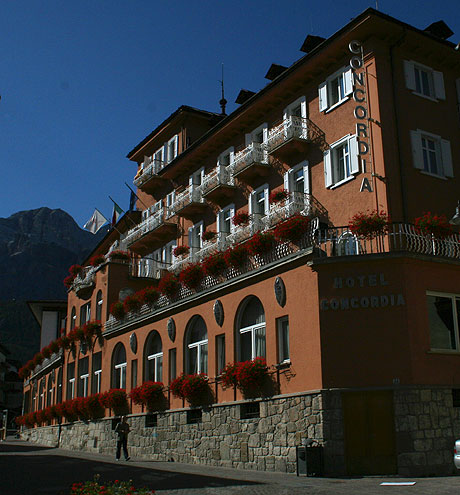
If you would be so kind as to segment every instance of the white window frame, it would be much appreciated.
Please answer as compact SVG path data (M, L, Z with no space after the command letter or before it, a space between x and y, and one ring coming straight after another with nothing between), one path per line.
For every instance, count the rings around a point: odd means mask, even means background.
M154 161L157 165L158 166L158 170L161 170L165 165L165 145L164 145L156 151L153 156Z
M208 347L208 339L203 339L203 340L189 344L187 346L189 355L188 358L188 366L190 366L190 353L193 349L197 348L197 357L196 361L197 365L197 369L196 373L203 373L207 374L208 370L205 371L201 370L201 355L203 347L206 346L207 349ZM209 361L207 361L208 363L208 367L209 365Z
M97 292L96 299L96 320L102 321L102 317L103 309L102 311L103 305L103 294L101 290ZM98 297L100 293L101 298L99 300Z
M88 302L80 307L80 326L82 326L90 321L91 317L91 302ZM82 323L82 316L84 316L84 320Z
M224 152L220 153L217 160L217 166L221 166L226 167L232 164L234 160L234 147L232 146L224 151ZM226 158L226 157L228 157L228 164Z
M245 140L246 146L247 146L255 142L254 140L256 135L261 133L262 131L263 136L263 140L261 144L265 143L267 141L268 135L268 124L269 123L265 122L250 132L245 135Z
M327 113L349 100L353 91L353 72L350 66L346 66L341 68L327 78L324 82L320 84L318 89L319 97L319 111ZM343 77L343 94L341 94L338 101L332 104L332 82L341 76Z
M284 174L284 189L291 193L295 192L295 183L294 179L296 172L302 170L303 174L303 182L304 184L303 191L306 195L310 193L310 186L309 163L306 159L291 168Z
M166 145L167 147L167 163L169 163L175 159L178 155L178 136L177 134L174 136L169 140L168 141ZM173 151L171 153L171 149L172 147Z
M100 369L93 372L93 374L97 377L95 378L96 388L95 393L100 393L101 389L101 379L102 369Z
M125 363L121 363L114 366L115 373L114 380L114 386L119 381L120 387L118 388L122 389L126 389L126 378L127 362L123 362ZM120 379L118 381L117 374L119 378Z
M204 220L196 223L188 229L188 241L190 250L192 254L198 250L202 249L203 245L202 235L204 231ZM198 245L193 245L194 238L198 240Z
M432 352L453 353L460 353L459 316L457 313L457 307L456 302L460 300L460 294L446 293L442 292L430 291L426 291L426 296L439 297L443 297L451 300L452 307L453 313L454 331L455 343L455 348L451 349L439 348L431 347L431 329L429 325L429 320L428 320L430 343L430 349Z
M240 335L250 332L251 334L251 359L255 359L257 357L266 357L264 356L256 356L256 334L257 330L264 329L265 345L265 354L266 352L266 322L245 327L239 329ZM239 349L240 353L242 353L242 349Z
M307 111L306 96L301 96L293 102L286 107L283 112L283 118L284 120L292 116L292 110L299 106L300 106L301 110L301 118L306 119L307 117Z
M89 373L85 373L87 374L80 375L80 379L82 382L82 387L83 397L87 397L88 395L89 389L88 391L89 383Z
M75 377L68 380L68 381L70 389L69 399L74 399L75 397Z
M216 229L218 234L222 233L223 234L230 234L234 232L235 227L232 221L232 219L235 214L235 206L232 202L232 204L228 205L220 210L216 216ZM226 231L220 230L225 223L225 218L226 214L229 215L229 223L230 227L229 232L224 232Z
M174 215L174 212L172 208L175 202L175 190L166 195L165 201L166 209L166 218L169 218Z
M264 213L261 215L258 211L256 214L260 214L261 216L262 217L268 214L270 206L269 203L269 186L267 182L252 191L249 196L249 200L248 205L249 214L251 215L255 214L256 198L258 194L263 191Z
M404 71L406 87L411 90L413 94L436 102L446 99L444 82L443 73L439 71L436 71L430 67L412 60L404 60ZM428 95L421 91L417 91L416 74L416 69L420 72L426 72L428 79L429 91Z
M173 240L164 245L162 249L162 262L166 264L166 268L175 263L176 259L174 255L174 250L176 246L177 248L177 241Z
M200 186L203 182L204 177L205 173L205 169L206 168L202 167L201 168L193 173L189 176L189 184L192 188L196 188Z
M286 316L281 317L276 320L277 330L278 352L278 363L286 363L290 362L290 353L289 330L289 318L286 314ZM287 342L287 349L285 349L284 343L285 339ZM282 326L284 322L287 322L287 328ZM287 333L286 338L283 338L283 333Z
M147 360L149 361L153 361L154 364L153 369L154 367L154 372L153 381L157 382L161 382L162 380L163 357L163 352L158 352L160 353L155 353L147 356ZM161 370L160 372L159 365L161 362Z
M454 177L453 168L451 148L450 141L443 139L439 136L423 130L418 129L410 131L412 149L413 161L414 167L424 174L443 179ZM442 173L436 174L426 169L422 145L422 139L424 137L436 142L436 159L440 168Z
M333 189L349 181L354 179L356 175L360 173L360 166L358 144L357 136L348 134L331 145L329 149L324 154L324 164L325 186L326 188ZM343 179L336 182L334 180L334 169L336 166L337 155L336 157L337 150L346 144L348 143L349 162L350 174Z

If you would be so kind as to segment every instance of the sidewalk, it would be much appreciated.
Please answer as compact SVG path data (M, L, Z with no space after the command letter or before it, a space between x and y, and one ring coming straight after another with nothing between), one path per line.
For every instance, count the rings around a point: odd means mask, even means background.
M105 455L45 447L14 439L9 438L0 444L0 470L2 481L2 495L68 495L73 482L91 480L96 473L100 474L102 480L133 480L136 487L147 487L155 490L158 495L231 495L235 494L254 495L346 494L352 495L390 493L395 495L416 493L424 495L441 494L452 495L460 493L460 477L428 478L410 479L374 477L354 478L324 478L298 477L294 474L288 474L243 470L197 465L140 460L120 461ZM383 481L407 483L411 480L417 483L412 486L380 486Z

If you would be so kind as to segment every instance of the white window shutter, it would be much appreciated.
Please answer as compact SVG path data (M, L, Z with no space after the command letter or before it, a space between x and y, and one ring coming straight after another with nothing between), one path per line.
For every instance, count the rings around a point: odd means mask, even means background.
M193 227L189 227L188 232L188 245L191 249L192 248L193 236Z
M301 117L305 119L307 118L307 110L306 101L304 98L301 103Z
M358 143L357 136L353 136L349 138L350 161L350 170L351 174L356 174L360 172L359 161L358 147Z
M221 209L217 214L216 217L216 229L217 233L220 233L221 231L220 226L222 214L223 214Z
M303 165L304 185L304 192L308 194L310 193L310 185L309 170L309 166L308 162L304 162L306 163Z
M249 196L248 201L248 211L249 215L251 215L253 210L253 203L255 195L255 191L252 191Z
M344 95L347 96L353 93L353 72L351 68L351 66L349 69L345 71L343 75L344 85Z
M235 225L234 225L232 220L236 212L235 210L235 206L233 203L230 207L230 233L233 233L235 229Z
M178 154L178 144L179 138L178 140L178 135L176 135L174 141L174 156L175 158Z
M232 164L234 160L234 149L233 146L229 154L229 164Z
M328 150L324 152L324 169L325 183L325 187L328 188L332 186L333 185L332 178L332 173L331 154L331 150Z
M405 76L406 86L409 89L414 90L416 89L415 76L414 66L413 62L408 61L404 59L404 72Z
M194 183L194 179L193 175L190 175L189 178L189 186L192 187Z
M320 85L318 89L319 93L319 108L320 112L324 111L326 110L328 106L327 97L327 82L325 82Z
M264 190L264 213L267 215L269 212L270 207L269 202L269 190L268 185Z
M443 73L439 71L433 71L433 76L434 88L435 96L437 99L444 100L446 99L444 83Z
M268 137L268 126L266 123L265 126L263 129L263 142L265 143L267 141Z
M443 169L444 175L447 177L454 177L453 168L451 149L450 141L442 139L441 142Z
M284 177L284 189L288 191L292 190L291 189L291 186L289 178L290 178L290 173L292 169L288 170L290 171L285 172Z
M413 163L415 168L423 170L424 168L424 164L422 152L421 141L421 136L419 131L410 130L413 160Z

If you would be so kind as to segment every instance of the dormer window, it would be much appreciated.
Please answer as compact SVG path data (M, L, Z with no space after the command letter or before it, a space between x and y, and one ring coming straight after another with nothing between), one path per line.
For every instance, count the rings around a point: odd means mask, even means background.
M168 163L175 159L177 157L178 153L178 135L175 135L173 138L168 141L167 146L167 153Z

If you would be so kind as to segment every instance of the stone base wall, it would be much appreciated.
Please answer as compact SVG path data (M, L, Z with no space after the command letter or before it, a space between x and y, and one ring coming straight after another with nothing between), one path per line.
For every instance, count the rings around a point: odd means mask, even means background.
M131 430L128 442L130 455L137 458L164 461L173 460L177 462L203 464L236 468L285 472L296 472L296 447L309 439L323 446L324 469L326 474L344 474L343 432L340 394L326 391L316 393L279 397L266 400L216 405L202 411L201 422L187 425L187 417L190 410L176 410L157 414L157 425L153 427L146 426L146 415L129 415ZM100 420L43 427L23 431L21 438L54 447L58 445L62 448L114 455L116 447L116 436L112 429L112 418L105 418ZM247 404L258 404L260 408L260 418L241 419L242 409Z
M460 439L460 407L453 407L452 388L427 388L422 387L418 388L395 390L394 395L395 426L397 443L398 471L401 476L423 476L446 475L456 473L453 463L453 451L455 439Z

